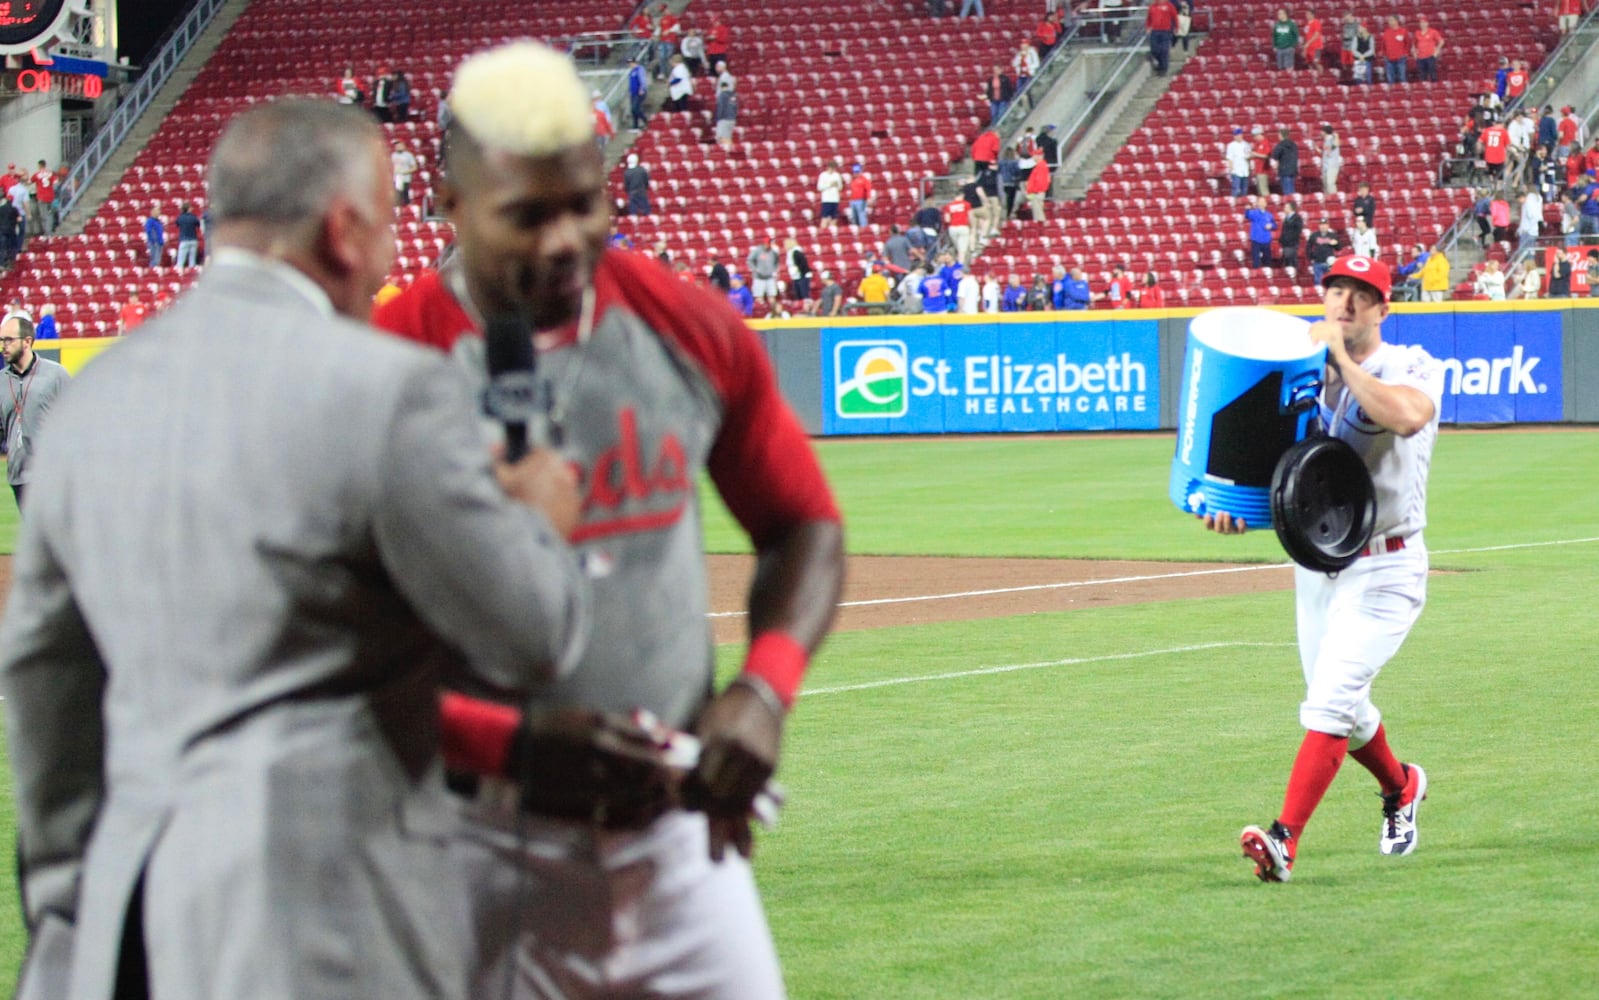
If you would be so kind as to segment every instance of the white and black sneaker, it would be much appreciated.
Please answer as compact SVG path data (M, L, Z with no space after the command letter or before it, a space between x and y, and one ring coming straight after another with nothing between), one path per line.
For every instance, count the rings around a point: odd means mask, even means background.
M1289 880L1294 862L1292 837L1287 828L1275 820L1267 830L1255 825L1246 826L1239 837L1244 857L1255 864L1257 877L1264 882L1285 882Z
M1383 823L1379 844L1381 854L1392 856L1403 856L1413 852L1417 844L1417 815L1419 803L1426 798L1428 786L1427 774L1419 765L1405 764L1404 768L1407 778L1406 786L1401 792L1383 795Z

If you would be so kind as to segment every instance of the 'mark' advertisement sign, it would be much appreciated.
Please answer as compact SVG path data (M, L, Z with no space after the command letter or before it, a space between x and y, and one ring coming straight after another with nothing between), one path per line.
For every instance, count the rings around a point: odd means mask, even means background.
M986 323L921 326L857 327L824 331L822 342L824 432L828 434L951 433L1155 429L1159 406L1158 325L1153 321L1093 321L1050 323Z

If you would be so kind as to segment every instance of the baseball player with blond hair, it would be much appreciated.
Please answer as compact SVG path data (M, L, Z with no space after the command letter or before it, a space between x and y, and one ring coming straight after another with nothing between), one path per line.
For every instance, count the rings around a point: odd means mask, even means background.
M592 586L595 625L573 674L519 707L502 711L451 694L444 710L446 757L461 771L462 818L452 873L469 902L464 950L477 961L473 995L486 998L695 998L699 1000L770 1000L784 995L781 974L749 864L751 818L764 808L784 726L809 659L831 623L843 575L840 515L802 427L782 398L762 344L723 298L682 282L654 261L605 247L609 223L603 164L593 139L589 96L569 59L535 43L516 43L474 55L457 68L438 202L454 225L459 253L444 271L426 274L374 315L376 325L452 353L477 380L505 337L532 337L541 424L580 473L582 520L570 537ZM749 644L738 676L717 692L697 486L705 472L753 542L758 564L749 595ZM653 740L698 752L654 754Z
M1387 265L1366 256L1337 257L1324 278L1325 319L1309 327L1311 338L1328 346L1327 374L1320 401L1320 419L1328 434L1350 444L1371 473L1378 507L1371 540L1356 562L1333 575L1296 566L1296 609L1300 656L1308 690L1299 712L1306 733L1292 767L1281 813L1269 827L1247 826L1239 840L1261 881L1286 882L1293 872L1303 831L1347 755L1369 770L1379 782L1383 815L1378 848L1386 856L1409 855L1417 845L1417 812L1428 791L1428 776L1419 765L1402 763L1390 749L1381 714L1371 700L1371 683L1404 641L1425 603L1428 558L1424 540L1427 480L1438 424L1443 381L1443 367L1420 347L1386 344L1380 326L1388 313L1392 279ZM1202 516L1208 529L1226 534L1241 532L1249 526L1221 512Z

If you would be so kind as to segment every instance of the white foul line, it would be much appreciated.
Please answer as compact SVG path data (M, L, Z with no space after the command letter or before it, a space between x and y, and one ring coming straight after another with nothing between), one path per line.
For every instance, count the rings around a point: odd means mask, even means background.
M1079 657L1039 662L994 666L937 674L897 678L828 687L809 688L802 691L801 696L814 696L849 692L909 684L965 678L1060 666L1079 665L1228 648L1293 646L1293 643L1245 642L1234 641L1211 643L1091 657Z
M1133 583L1293 568L1292 561L1158 574L1072 581L927 595L918 595L840 602L838 608L845 608L971 598L1016 593ZM1599 542L1599 537L1582 538L1468 548L1431 550L1434 555L1464 554ZM736 618L746 616L746 611L707 612L707 618Z

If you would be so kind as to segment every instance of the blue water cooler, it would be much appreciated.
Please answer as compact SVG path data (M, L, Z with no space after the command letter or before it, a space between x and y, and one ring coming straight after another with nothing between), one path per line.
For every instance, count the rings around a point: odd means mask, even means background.
M1194 317L1189 326L1177 416L1177 437L1169 490L1171 501L1184 512L1198 514L1226 512L1256 528L1271 524L1270 486L1276 462L1290 446L1307 435L1315 414L1325 366L1326 347L1310 340L1307 320L1264 308L1216 308Z

